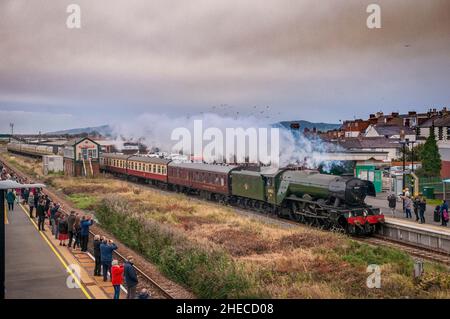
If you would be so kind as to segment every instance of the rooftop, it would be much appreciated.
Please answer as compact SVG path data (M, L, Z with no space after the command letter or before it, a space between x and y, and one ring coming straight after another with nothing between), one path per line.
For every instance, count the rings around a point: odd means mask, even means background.
M377 132L379 135L386 136L400 135L402 129L405 133L405 135L415 135L416 133L414 130L408 127L396 125L382 124L377 124L372 126Z
M351 137L338 139L328 141L334 144L338 145L346 149L362 149L385 148L400 148L400 139L390 139L382 136L380 137Z
M432 127L433 125L437 127L450 127L450 115L447 115L443 116L436 116L431 118L425 122L421 125L419 126L422 128Z

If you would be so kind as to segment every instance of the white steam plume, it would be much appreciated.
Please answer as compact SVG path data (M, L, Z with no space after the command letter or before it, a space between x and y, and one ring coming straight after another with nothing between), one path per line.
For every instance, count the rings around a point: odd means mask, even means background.
M123 139L127 140L138 141L146 145L149 149L156 148L169 153L177 151L172 149L176 142L171 140L171 134L174 129L182 127L187 128L193 137L194 120L202 120L203 124L203 130L212 127L217 128L222 131L225 138L225 128L269 128L274 127L272 123L250 116L231 117L223 116L213 113L209 113L188 117L172 117L162 114L153 114L147 113L140 116L131 122L123 122L112 125L113 133L116 137L116 141L118 145L123 144ZM312 136L306 136L298 131L290 130L284 127L277 126L280 130L280 166L295 165L313 169L317 168L321 165L325 165L323 170L327 170L332 166L340 163L337 161L330 161L327 153L332 152L343 151L336 146L323 142L320 138ZM210 142L204 141L204 146ZM270 137L267 142L270 143Z

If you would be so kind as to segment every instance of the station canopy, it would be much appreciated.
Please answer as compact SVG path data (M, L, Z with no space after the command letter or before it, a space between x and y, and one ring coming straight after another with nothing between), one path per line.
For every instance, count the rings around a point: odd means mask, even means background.
M0 181L0 190L14 189L19 188L42 188L47 187L43 184L38 183L30 184L22 184L12 180L4 180Z

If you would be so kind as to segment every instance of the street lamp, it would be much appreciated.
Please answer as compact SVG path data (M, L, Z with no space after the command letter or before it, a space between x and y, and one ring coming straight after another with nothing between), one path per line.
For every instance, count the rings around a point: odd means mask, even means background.
M410 143L412 144L411 149L411 169L413 173L414 171L414 147L415 141L411 141Z
M0 242L0 266L0 300L5 298L5 244L5 218L6 214L5 209L5 193L8 189L12 189L35 188L43 188L46 186L43 184L21 184L12 180L0 180Z

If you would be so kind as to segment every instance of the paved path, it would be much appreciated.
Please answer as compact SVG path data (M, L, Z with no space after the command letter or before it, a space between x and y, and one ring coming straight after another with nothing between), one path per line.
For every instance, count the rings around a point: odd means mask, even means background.
M388 203L387 199L388 193L381 193L376 195L378 197L366 197L366 203L375 207L380 208L382 213L387 217L400 219L407 220L402 209L402 201L398 200L397 202L395 215L392 214L392 210L388 207ZM433 218L435 205L431 205L427 204L427 208L425 214L425 220L427 224L433 225L441 227L441 223L434 222ZM415 216L413 211L412 214L413 219L407 219L415 222Z
M6 299L33 299L37 298L46 299L85 299L87 297L80 288L68 289L66 282L69 275L66 268L50 246L37 230L31 221L18 205L15 205L15 210L11 212L7 212L6 231L6 263L5 267L6 275Z

